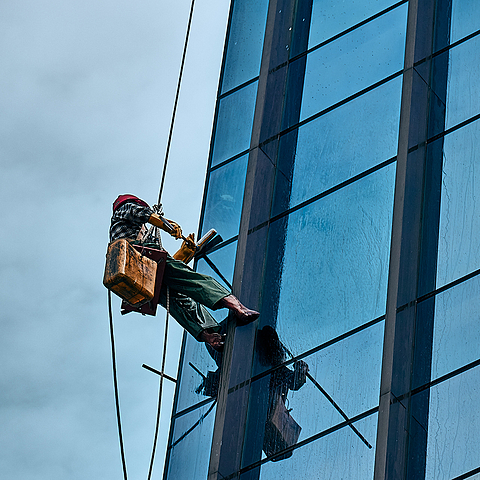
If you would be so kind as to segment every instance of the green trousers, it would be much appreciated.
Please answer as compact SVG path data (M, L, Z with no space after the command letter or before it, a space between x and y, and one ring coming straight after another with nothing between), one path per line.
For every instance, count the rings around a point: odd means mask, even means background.
M159 302L163 307L167 308L167 285L169 289L169 309L170 313L180 325L198 340L199 335L206 329L216 332L220 331L221 327L205 307L213 309L218 302L231 293L211 277L194 271L182 262L174 259L168 254L166 263Z

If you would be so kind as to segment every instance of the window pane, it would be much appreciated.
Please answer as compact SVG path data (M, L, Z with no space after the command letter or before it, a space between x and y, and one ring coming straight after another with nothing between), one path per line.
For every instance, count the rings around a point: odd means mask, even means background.
M394 163L290 215L287 233L277 321L277 330L280 338L288 338L290 347L294 352L301 352L320 344L385 313L385 308L395 174ZM274 228L282 222L273 222L271 235L282 236L282 232L276 232Z
M437 378L478 359L479 355L478 345L480 344L480 275L436 296L435 303L435 315L432 368L432 380Z
M202 231L202 235L212 228L213 228L226 240L238 235L243 199L245 181L248 159L248 155L245 155L211 172L208 185Z
M228 245L217 250L212 253L208 254L208 258L215 266L230 284L233 282L233 273L236 254L237 242L235 241ZM220 283L228 288L226 284L223 281L207 263L203 258L198 262L197 271L204 273L213 277L220 282Z
M361 0L363 1L348 0L341 2L334 0L313 0L313 6L309 42L309 48L316 45L353 26L396 3L391 0Z
M299 128L294 168L290 206L294 206L374 166L379 163L395 156L397 151L402 79L399 77ZM277 206L273 214L279 213ZM282 155L282 145L279 153Z
M248 149L250 145L250 140L254 114L257 89L257 81L221 99L218 110L216 129L212 158L212 167L243 151Z
M231 89L259 75L268 4L268 0L235 0L233 6L232 22L230 28L227 51L226 52L224 72L222 87L222 93L226 92Z
M480 2L477 0L453 0L452 7L451 44L470 34L480 29Z
M208 474L208 470L210 455L210 450L212 438L216 407L214 407L195 429L169 451L170 456L166 476L167 480L190 479L206 479ZM176 441L192 427L204 415L213 407L211 403L179 418L175 419L173 441Z
M455 478L480 466L478 447L480 440L480 415L478 415L478 398L480 394L480 366L473 369L431 388L430 395L427 455L426 480L449 480Z
M329 44L308 54L301 113L302 120L402 69L404 58L407 5L405 4Z
M345 427L340 430L321 438L294 451L292 457L286 460L275 462L269 462L262 465L260 480L324 479L356 479L369 480L373 479L375 448L369 449L355 434L350 427ZM363 435L373 439L370 443L374 444L376 437L377 415L374 414L353 424ZM241 476L241 480L249 478Z
M480 121L476 121L446 136L444 140L443 173L441 200L439 244L438 251L437 282L437 288L475 270L480 268L480 244L477 240L480 236L480 195L478 191L480 183Z
M378 405L383 343L384 324L381 322L375 325L302 359L308 365L309 373L330 397L330 399L308 378L303 385L300 362L296 368L292 365L280 367L267 377L269 384L269 404L273 409L279 390L286 394L286 405L294 419L302 428L298 441L302 441L316 434L344 421L342 414L331 404L331 398L350 419ZM277 367L278 354L271 351L275 349L273 342L264 340L272 329L267 326L257 331L257 362L260 370ZM261 396L254 394L251 398L249 409L259 409L258 401L265 401ZM290 345L290 338L279 338L280 342L286 346ZM284 360L290 360L290 355L284 355ZM369 443L374 444L374 438L368 438ZM257 424L254 428L258 430Z
M450 50L442 55L449 55L447 98L446 129L454 126L480 113L480 37L476 37Z
M179 412L209 398L208 392L201 388L203 380L201 375L195 369L196 367L206 378L209 372L215 372L217 369L217 365L208 352L205 343L197 342L191 335L187 335L186 339L185 354L183 358L183 364L181 374L181 379L179 386L178 401L176 411Z

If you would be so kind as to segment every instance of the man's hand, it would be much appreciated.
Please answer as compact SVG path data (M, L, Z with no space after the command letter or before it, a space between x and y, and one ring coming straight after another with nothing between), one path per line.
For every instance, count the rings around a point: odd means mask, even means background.
M174 259L179 260L187 264L193 257L195 253L196 247L195 240L195 236L193 232L185 239L180 248L173 256Z
M171 220L167 219L166 219L168 222L173 228L173 230L171 231L167 230L169 234L177 239L183 238L182 237L182 230L180 226L175 222Z
M148 222L153 225L160 228L171 235L177 239L182 238L182 231L180 226L175 222L167 219L163 219L162 217L155 213L153 213L149 218ZM165 222L168 222L168 227Z

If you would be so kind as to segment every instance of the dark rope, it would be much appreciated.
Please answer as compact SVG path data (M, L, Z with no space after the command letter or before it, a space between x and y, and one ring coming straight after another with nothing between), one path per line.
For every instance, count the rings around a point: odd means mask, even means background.
M165 366L166 360L166 356L168 333L169 307L169 288L167 285L167 296L165 328L163 349L161 371L159 387L158 404L157 408L156 425L155 429L154 440L151 457L148 475L148 480L152 479L151 478L155 456L158 437L159 428L161 415L161 409L163 390L163 383Z
M167 166L171 143L178 102L181 84L186 56L187 49L191 27L192 20L195 0L191 0L191 4L189 18L188 23L184 45L182 58L176 92L169 133L167 144L160 189L157 203L160 205L164 186Z
M124 479L127 480L127 470L125 457L121 423L120 409L119 400L117 378L115 347L114 337L111 292L112 291L108 290L108 306L109 310L110 330L111 347L112 357L112 367L113 373L114 389L116 408L117 422L120 446L121 455Z

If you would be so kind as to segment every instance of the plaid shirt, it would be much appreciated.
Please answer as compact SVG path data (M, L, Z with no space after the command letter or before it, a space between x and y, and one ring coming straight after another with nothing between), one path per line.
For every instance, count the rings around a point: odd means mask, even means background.
M148 222L150 216L154 213L152 209L139 205L133 202L127 202L119 207L112 215L110 229L110 242L122 238L136 240L139 233L143 225ZM158 243L160 247L161 245L160 239L158 235L153 242Z

